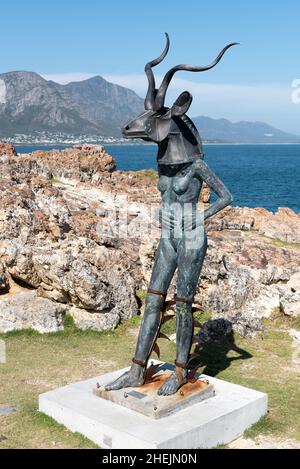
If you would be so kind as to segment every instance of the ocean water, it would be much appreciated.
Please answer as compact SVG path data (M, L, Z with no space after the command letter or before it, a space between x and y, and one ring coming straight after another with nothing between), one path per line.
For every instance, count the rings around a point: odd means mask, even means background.
M300 213L300 145L218 145L205 145L205 160L229 189L233 195L234 199L233 206L262 207L275 212L279 207L288 207ZM106 150L115 158L118 170L127 170L156 169L156 147L152 145L106 145ZM17 147L17 151L21 153L28 152L38 149L47 149L55 147L36 146ZM58 145L54 148L64 148L64 145Z

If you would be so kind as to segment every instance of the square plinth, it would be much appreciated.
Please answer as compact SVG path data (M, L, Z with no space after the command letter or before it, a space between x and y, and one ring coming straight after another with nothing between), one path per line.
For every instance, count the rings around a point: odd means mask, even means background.
M134 387L113 391L105 391L104 386L94 391L97 396L133 410L154 419L163 418L187 407L211 397L214 395L214 389L212 384L206 379L198 377L183 385L178 393L168 396L162 396L158 395L158 390L168 379L172 374L173 370L173 366L166 364L157 364L148 368L145 385L138 387Z
M186 407L163 418L155 419L111 401L98 397L95 393L97 382L102 386L117 378L129 368L127 368L84 381L68 385L46 393L39 396L39 410L64 425L73 432L79 432L103 448L120 449L181 449L212 448L222 444L227 444L242 435L244 431L259 420L267 411L267 395L254 390L203 375L199 376L201 380L207 379L214 389L215 395L199 402L192 402Z

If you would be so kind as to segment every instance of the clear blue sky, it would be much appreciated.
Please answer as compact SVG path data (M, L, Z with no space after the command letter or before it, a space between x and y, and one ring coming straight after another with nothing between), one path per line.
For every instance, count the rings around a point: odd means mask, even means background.
M144 64L160 52L164 44L164 31L168 31L171 38L171 47L167 60L157 68L157 74L161 75L170 67L178 63L187 63L202 65L209 63L226 43L234 41L242 42L240 46L229 51L215 70L201 74L178 73L173 87L170 91L170 99L175 98L181 88L190 86L195 98L191 115L202 114L233 119L265 120L284 129L300 134L300 105L293 104L290 98L292 81L300 78L300 0L239 0L154 0L150 1L138 0L100 0L70 1L65 0L23 1L11 0L1 4L1 51L0 72L15 70L31 70L62 82L96 74L104 75L114 81L131 87L143 96L146 83L143 73Z

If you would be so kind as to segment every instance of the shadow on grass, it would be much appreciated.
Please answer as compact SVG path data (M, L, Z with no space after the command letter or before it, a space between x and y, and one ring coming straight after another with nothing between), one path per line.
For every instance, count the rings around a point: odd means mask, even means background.
M252 354L238 346L235 342L234 333L231 328L230 332L222 336L215 337L199 344L196 348L195 353L198 355L193 358L192 363L193 367L201 368L202 373L210 376L215 377L220 373L230 367L233 362L240 360L246 360L252 358ZM218 321L225 321L223 320L215 320L213 321L209 321L210 325L219 326ZM236 355L232 356L233 351Z

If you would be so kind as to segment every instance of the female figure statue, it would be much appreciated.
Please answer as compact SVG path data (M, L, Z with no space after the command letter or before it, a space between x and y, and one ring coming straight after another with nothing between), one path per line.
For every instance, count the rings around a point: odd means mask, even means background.
M166 74L159 89L155 89L155 80L152 69L164 59L169 49L169 38L166 33L167 43L161 56L146 64L145 70L149 84L145 102L145 111L140 115L126 124L122 130L124 137L139 138L158 143L158 153L157 158L159 174L158 187L162 196L162 204L158 214L162 228L160 242L157 250L145 307L145 311L140 330L135 353L130 370L104 388L109 391L123 388L140 386L144 383L148 360L159 334L168 287L177 268L176 295L172 302L176 305L176 353L175 370L168 380L159 388L158 395L173 395L188 380L188 365L193 335L193 324L192 305L207 248L207 239L204 226L204 221L230 204L233 200L229 191L204 162L201 140L196 127L186 114L192 102L192 96L186 91L179 96L171 108L165 107L164 102L168 86L175 72L179 70L199 72L211 69L220 61L226 51L235 44L230 44L223 49L212 64L204 67L194 67L186 65L179 65L170 69ZM219 196L203 213L199 212L197 208L198 201L203 181Z

